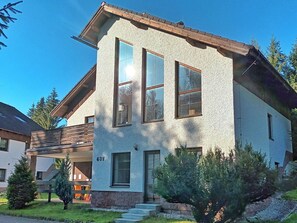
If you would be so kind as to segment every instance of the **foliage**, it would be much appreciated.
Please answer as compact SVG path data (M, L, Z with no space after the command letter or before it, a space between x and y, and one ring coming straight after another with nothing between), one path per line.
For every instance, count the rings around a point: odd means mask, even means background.
M286 199L287 200L292 200L297 201L297 189L292 190L288 191L284 194L283 194L282 198Z
M235 166L238 177L240 177L244 183L243 185L243 189L245 193L245 198L250 202L262 200L266 198L274 193L276 189L276 185L275 184L277 176L277 171L271 169L266 165L265 157L262 153L257 151L253 151L252 145L248 144L243 148L238 144L235 148L235 158L236 156Z
M282 52L280 44L280 42L275 39L276 38L272 36L270 44L268 47L267 52L267 58L268 60L280 74L284 74L284 72L287 66L287 59L285 54L283 53Z
M64 209L65 211L68 207L68 203L71 202L72 202L73 196L72 190L72 186L69 181L70 172L71 168L71 164L68 153L66 157L66 158L61 161L61 163L58 174L56 178L55 188L55 192L59 198L59 199L63 201L64 205Z
M25 207L27 203L32 201L34 200L37 189L32 173L29 167L27 158L23 156L15 165L15 168L13 173L8 179L7 195L8 203L10 209L20 209Z
M55 89L55 87L50 94L46 99L43 97L37 102L36 107L34 103L31 108L29 110L27 114L33 120L46 130L53 129L57 128L59 123L62 119L59 117L51 117L50 113L59 103L58 95Z
M9 3L1 8L0 9L0 37L3 36L6 38L7 38L3 30L8 28L8 24L11 22L13 22L17 19L15 18L10 16L11 13L15 14L20 13L22 12L16 9L15 8L16 5L22 2L23 1L19 1L14 3ZM0 40L0 50L1 48L2 47L6 47L6 45L2 42Z
M165 163L157 168L154 175L157 179L156 192L166 199L168 202L179 203L184 203L192 205L193 214L197 222L223 222L232 221L242 214L247 203L264 198L274 192L275 189L274 184L275 176L274 172L268 168L265 160L265 156L258 152L254 152L251 146L248 145L243 148L239 145L226 156L219 147L214 150L210 150L201 158L197 161L197 156L193 153L188 151L185 147L181 147L175 155L169 154L165 159Z
M251 45L252 45L258 50L262 49L261 48L257 40L256 39L252 39L251 41Z
M89 223L87 222L102 223L113 222L114 219L119 218L121 214L120 212L104 211L97 211L91 210L89 204L72 204L66 212L61 211L63 204L59 202L53 202L49 203L44 201L35 201L29 204L27 208L18 210L9 210L7 205L0 205L0 214L28 217L29 218L39 219L58 222L79 223Z

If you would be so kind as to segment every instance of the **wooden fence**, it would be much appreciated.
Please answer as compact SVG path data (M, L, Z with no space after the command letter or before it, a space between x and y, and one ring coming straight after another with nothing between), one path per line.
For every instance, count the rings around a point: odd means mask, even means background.
M72 190L74 197L74 198L83 199L87 201L90 201L91 183L90 181L70 181L70 182L72 186ZM36 181L37 187L37 192L40 193L47 193L48 195L48 202L51 202L51 194L56 192L54 190L55 181Z

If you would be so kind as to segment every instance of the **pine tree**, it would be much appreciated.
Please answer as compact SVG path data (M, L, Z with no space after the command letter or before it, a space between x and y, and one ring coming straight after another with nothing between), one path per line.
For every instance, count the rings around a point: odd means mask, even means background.
M37 189L32 173L28 164L28 160L24 155L19 161L19 162L15 164L15 168L13 173L8 179L7 195L8 203L10 209L20 209L25 207L28 202L30 202L34 200Z
M270 44L267 50L267 58L268 60L280 74L284 74L284 70L286 69L287 64L286 55L283 53L282 52L280 44L280 42L276 40L274 36L272 36Z
M43 97L37 102L36 107L33 103L27 114L28 116L42 127L47 130L57 128L59 123L62 119L59 117L51 117L50 112L59 104L58 95L55 89L55 87L50 94L46 99Z
M286 71L285 75L287 80L296 92L297 88L297 39L296 42L293 46L289 56L288 59L288 61L289 65L287 70Z
M256 39L252 39L251 41L251 45L252 45L258 50L260 50L260 46L257 40Z
M15 8L16 5L22 2L23 1L19 1L14 3L9 3L1 8L0 9L0 37L3 36L6 38L7 38L3 30L8 28L8 24L11 22L14 22L16 19L17 18L11 17L10 13L16 14L22 12L16 9ZM6 47L6 45L2 42L0 40L0 50L1 48L2 47Z
M68 203L70 203L71 202L73 198L72 187L69 181L70 171L71 167L71 163L69 158L69 154L67 154L66 158L62 160L61 160L58 174L56 179L55 188L55 192L59 198L59 199L63 201L64 206L64 210L67 210L68 208Z

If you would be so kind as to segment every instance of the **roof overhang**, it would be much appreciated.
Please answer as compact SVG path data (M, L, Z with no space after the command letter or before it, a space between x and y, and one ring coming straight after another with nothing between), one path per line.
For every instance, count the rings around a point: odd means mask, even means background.
M88 72L75 86L64 98L51 112L51 116L63 117L64 118L69 118L78 107L95 91L96 85L96 65L94 65Z

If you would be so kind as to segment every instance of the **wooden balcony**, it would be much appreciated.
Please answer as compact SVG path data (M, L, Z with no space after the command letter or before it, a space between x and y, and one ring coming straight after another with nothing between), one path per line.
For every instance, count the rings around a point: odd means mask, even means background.
M94 133L94 123L84 124L80 125L72 126L50 130L46 130L36 131L32 132L31 137L31 148L26 152L32 155L38 155L63 152L61 150L66 148L66 152L73 152L78 151L78 148L80 148L80 151L84 151L84 147L88 147L86 151L92 150L93 145Z

